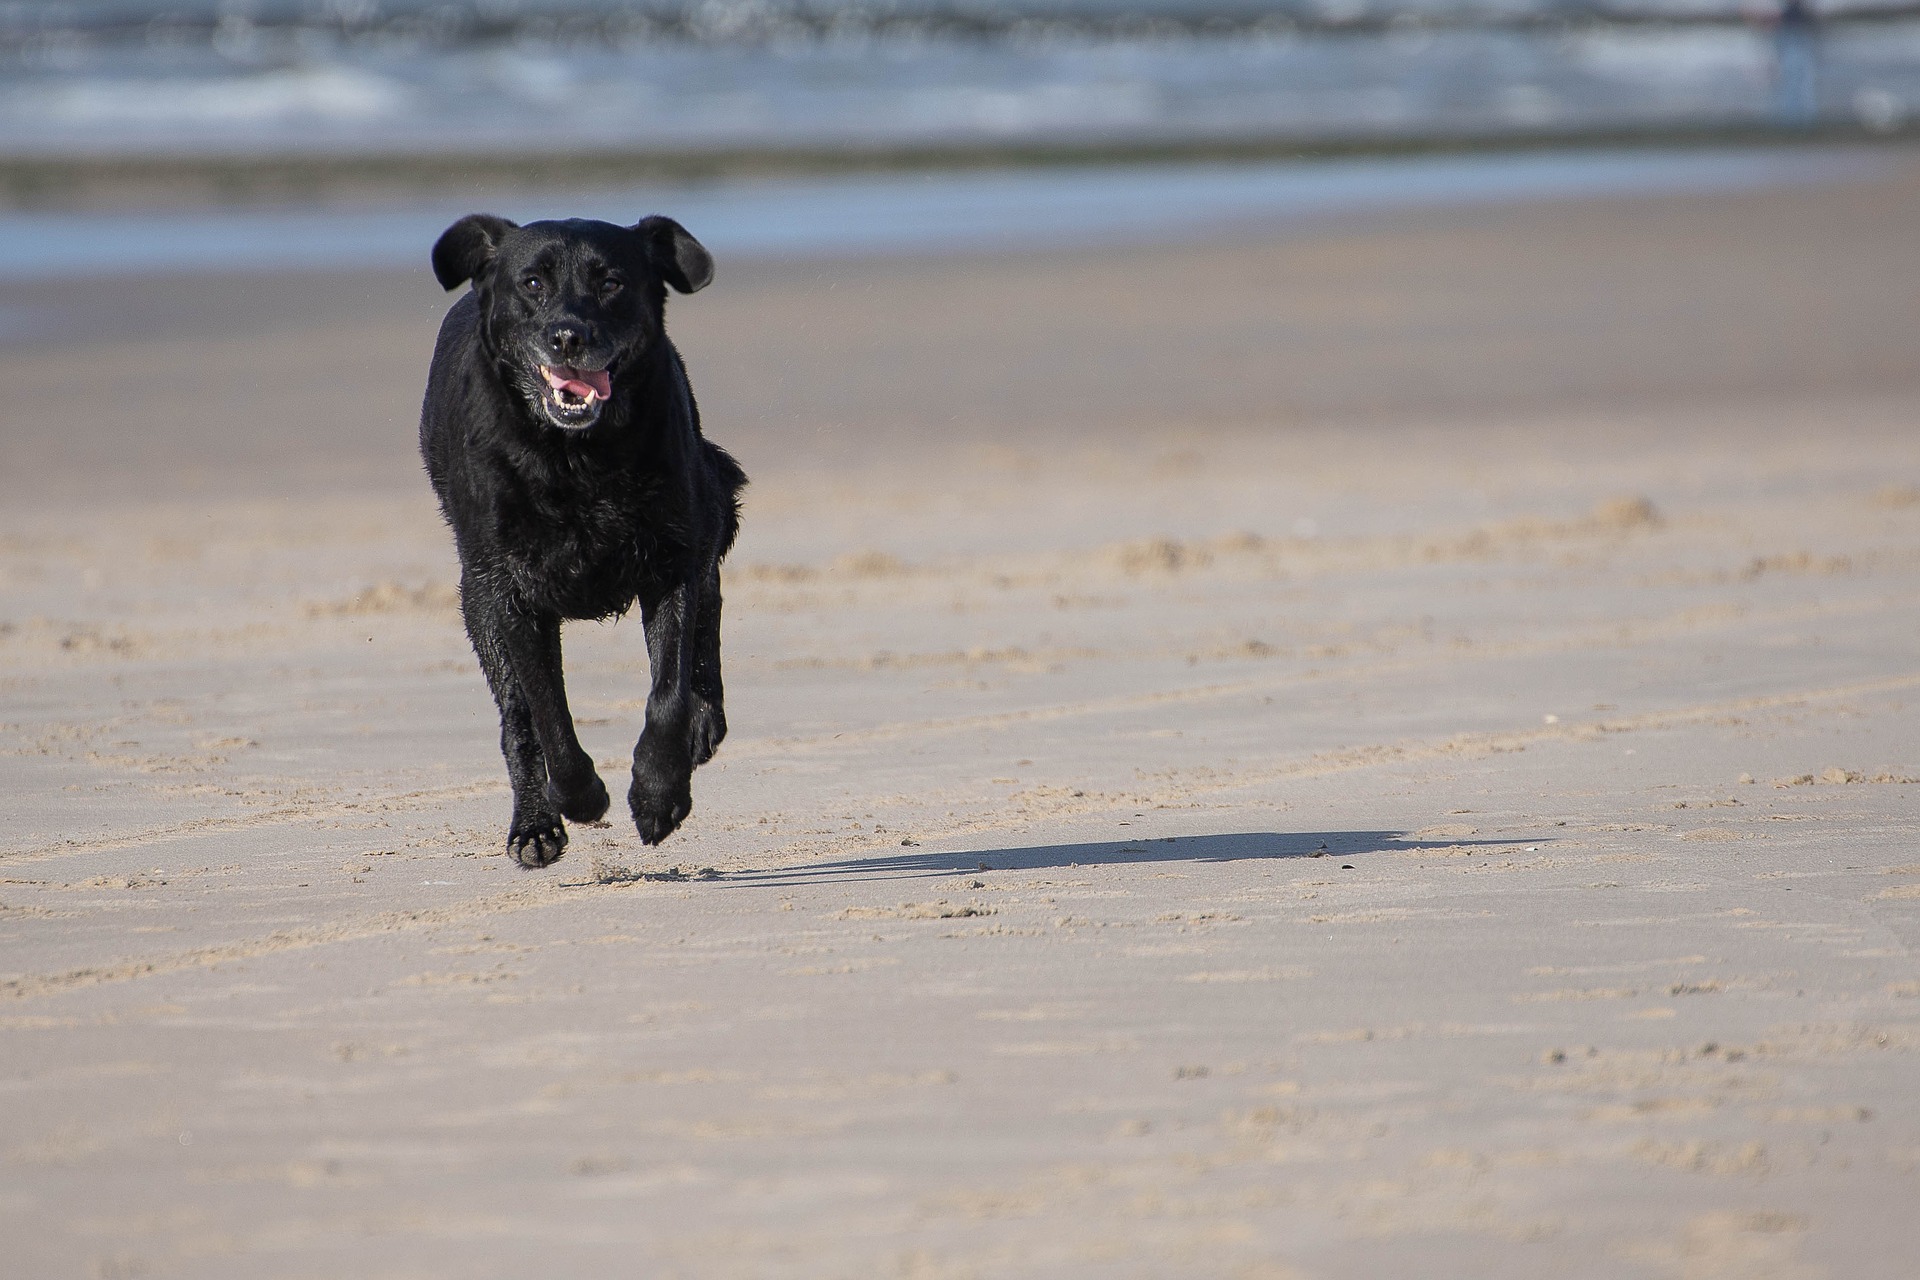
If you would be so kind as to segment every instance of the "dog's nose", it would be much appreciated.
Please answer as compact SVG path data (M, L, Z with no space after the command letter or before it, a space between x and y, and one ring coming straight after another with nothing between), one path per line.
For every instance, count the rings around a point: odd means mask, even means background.
M552 356L562 362L568 363L591 343L592 335L587 327L576 322L562 322L552 326L547 332L547 345Z

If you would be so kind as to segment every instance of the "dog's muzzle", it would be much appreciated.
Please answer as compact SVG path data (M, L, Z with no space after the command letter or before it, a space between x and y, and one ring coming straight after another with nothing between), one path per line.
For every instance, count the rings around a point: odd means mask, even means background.
M542 398L543 407L556 424L564 427L579 428L591 425L597 418L601 407L611 396L611 375L609 369L589 370L571 366L540 364L537 369L543 381Z

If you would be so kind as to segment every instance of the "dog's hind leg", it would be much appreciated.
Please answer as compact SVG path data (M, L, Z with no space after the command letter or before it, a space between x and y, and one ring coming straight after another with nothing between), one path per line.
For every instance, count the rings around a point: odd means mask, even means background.
M693 705L691 682L694 584L683 582L641 600L651 671L651 686L646 708L646 725L634 750L629 805L637 830L644 843L659 844L682 823L691 811L690 779L693 765L689 734Z
M560 817L546 795L547 769L524 693L515 675L499 629L492 621L497 610L471 578L462 581L461 603L470 639L497 705L501 721L501 746L513 793L513 811L507 839L508 853L525 867L542 867L561 857L568 838Z
M720 644L722 602L718 569L717 565L709 568L703 578L694 612L694 626L691 644L692 656L689 738L692 764L695 768L709 761L726 735Z

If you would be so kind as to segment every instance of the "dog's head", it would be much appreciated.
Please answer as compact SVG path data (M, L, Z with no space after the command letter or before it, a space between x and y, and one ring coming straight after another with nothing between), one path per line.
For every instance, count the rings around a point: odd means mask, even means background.
M617 393L619 374L662 340L666 288L691 294L711 282L713 259L692 235L670 218L653 215L628 228L589 220L543 221L522 226L490 215L470 215L451 226L432 248L432 264L438 281L449 290L471 280L481 312L481 339L511 385L525 396L537 416L566 431L590 428Z

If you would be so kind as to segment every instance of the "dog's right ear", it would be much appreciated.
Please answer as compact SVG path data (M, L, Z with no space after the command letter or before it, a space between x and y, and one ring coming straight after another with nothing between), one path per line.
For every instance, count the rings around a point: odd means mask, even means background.
M518 227L515 223L492 215L474 214L463 218L451 226L434 245L431 257L435 277L445 290L451 290L481 274L492 261L505 235Z

